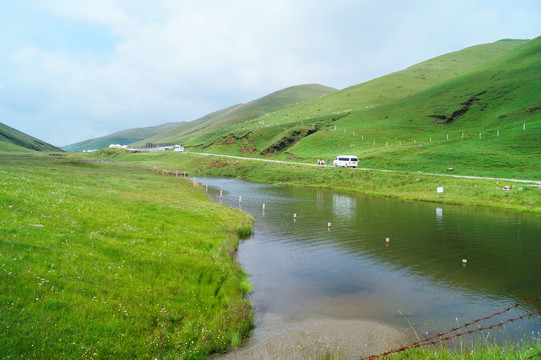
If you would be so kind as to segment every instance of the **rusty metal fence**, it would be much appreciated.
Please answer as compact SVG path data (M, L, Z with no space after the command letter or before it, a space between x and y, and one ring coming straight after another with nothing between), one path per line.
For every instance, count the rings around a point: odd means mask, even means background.
M492 329L504 326L505 324L517 321L537 315L541 315L541 311L536 311L520 316L514 318L510 318L504 321L488 326L478 326L476 329L465 330L470 326L503 314L521 306L527 305L535 302L541 300L541 297L516 304L501 311L493 314L467 323L463 325L413 343L375 355L371 355L366 357L361 357L360 360L372 360L392 354L397 353L411 349L435 344L478 332ZM524 359L532 359L536 357L541 357L541 352Z

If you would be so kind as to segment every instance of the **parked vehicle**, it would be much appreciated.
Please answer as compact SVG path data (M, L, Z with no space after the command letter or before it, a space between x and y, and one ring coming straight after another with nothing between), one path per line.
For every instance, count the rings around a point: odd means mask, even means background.
M174 152L184 152L184 146L179 145L175 145L174 148Z
M349 167L356 168L358 165L358 159L356 156L350 155L339 155L335 160L334 158L333 165L336 167Z

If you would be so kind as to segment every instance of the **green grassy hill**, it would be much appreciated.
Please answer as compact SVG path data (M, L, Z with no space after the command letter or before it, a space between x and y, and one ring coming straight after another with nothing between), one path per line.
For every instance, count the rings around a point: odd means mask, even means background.
M235 105L182 125L161 134L146 139L135 144L143 144L147 142L158 143L182 143L186 145L193 145L209 140L209 134L217 134L227 133L229 127L286 108L311 99L320 97L337 90L332 88L316 84L310 84L290 87L273 93L245 104Z
M194 140L193 151L216 152L235 154L269 154L277 158L293 158L311 162L318 158L332 159L342 153L359 155L362 167L367 167L416 171L445 172L447 168L453 168L455 174L531 178L539 178L541 151L541 101L539 95L541 84L541 37L533 40L504 40L489 44L476 46L429 60L399 72L330 94L251 121L233 126L225 133L211 133Z
M537 179L541 177L541 99L538 94L541 87L541 38L537 38L498 57L477 66L451 79L409 96L369 109L355 111L335 123L337 130L325 130L304 139L288 150L298 157L332 157L338 153L347 152L359 155L364 166L391 169L418 170L440 173L451 167L455 169L453 173L502 177L509 176Z
M48 152L53 152L64 151L59 148L21 132L2 123L0 123L0 150L14 152L24 152L30 150Z
M159 125L140 128L136 128L125 130L101 137L87 140L62 147L68 151L79 151L105 148L112 144L127 145L164 132L176 127L182 123L176 122L170 122Z
M280 132L270 130L272 124L289 127L297 123L302 126L305 122L318 117L330 116L336 118L344 116L344 112L359 110L376 106L408 96L454 77L463 72L498 56L525 43L525 40L510 40L474 46L455 52L437 57L415 65L403 70L373 80L322 96L317 96L309 100L301 101L273 112L267 112L258 117L251 117L226 130L203 127L192 127L191 136L191 141L185 144L189 146L207 147L216 141L218 146L222 142L231 143L227 138L222 136L233 132L238 137L244 136L248 130L253 132L255 142L269 145ZM263 126L270 131L259 131ZM307 129L301 131L307 133Z

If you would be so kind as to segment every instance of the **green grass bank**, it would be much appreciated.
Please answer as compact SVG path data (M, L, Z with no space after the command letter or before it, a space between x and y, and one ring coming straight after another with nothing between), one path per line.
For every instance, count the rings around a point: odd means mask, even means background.
M224 351L232 345L238 346L249 333L253 323L251 306L244 296L252 289L249 280L234 258L240 234L250 233L254 221L250 215L213 202L205 193L184 179L162 177L151 171L114 165L104 162L73 161L63 155L7 152L0 154L0 298L0 359L52 359L151 359L207 359L211 353Z
M414 171L397 173L357 170L329 167L317 167L264 162L240 159L168 152L144 153L129 153L125 151L115 151L107 149L93 154L93 158L118 162L124 165L154 167L175 173L177 169L182 175L185 170L191 176L199 176L203 175L235 177L251 181L300 186L310 186L399 198L403 199L456 204L495 207L537 213L541 213L541 189L529 187L523 184L497 180L470 179L428 175L424 175ZM444 187L444 194L437 194L437 187ZM511 186L510 191L504 191L503 186Z

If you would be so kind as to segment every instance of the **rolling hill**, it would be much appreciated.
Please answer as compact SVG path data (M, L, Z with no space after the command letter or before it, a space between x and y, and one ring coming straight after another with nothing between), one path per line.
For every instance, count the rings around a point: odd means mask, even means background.
M143 145L148 142L153 143L177 143L192 144L203 140L199 137L204 136L208 133L221 132L236 124L242 123L269 113L287 108L311 99L317 98L336 91L336 89L316 84L309 84L290 87L273 93L245 104L239 104L213 113L193 121L181 125L168 131L136 143L136 145Z
M541 177L541 99L538 94L541 87L541 38L537 38L470 69L448 80L411 95L368 109L353 111L335 123L338 131L326 129L303 139L287 150L297 157L308 158L318 156L332 157L337 152L355 153L360 156L366 167L442 172L447 168L454 168L456 173L465 174L494 175L522 177L535 179Z
M107 147L111 144L127 145L161 133L176 127L182 123L176 122L170 122L159 125L140 128L134 128L125 130L101 137L87 140L62 147L68 151L74 151L72 152L87 150L99 149Z
M494 58L525 43L527 40L510 40L474 46L428 60L405 69L373 80L322 96L316 92L310 99L282 102L265 111L247 113L246 109L252 109L259 105L260 101L271 101L276 96L289 96L291 91L305 90L306 86L288 88L244 105L237 105L183 125L177 128L147 140L151 142L167 142L182 141L188 146L208 147L214 142L220 143L222 137L230 133L235 133L239 137L243 136L242 132L247 129L252 130L271 124L284 124L305 121L320 116L335 115L342 116L345 110L357 110L376 106L408 96L455 77L459 74ZM262 139L262 143L272 141L272 138ZM226 121L232 118L237 121ZM228 130L223 128L229 124Z
M45 142L21 132L2 123L0 123L0 150L5 151L27 151L29 150L47 152L58 152L63 150Z
M303 161L313 161L318 158L332 158L342 153L359 155L362 167L443 172L448 168L459 174L513 176L525 178L539 178L541 168L541 102L539 96L541 85L541 37L531 40L506 40L476 46L434 58L398 72L308 101L231 126L227 130L197 129L185 144L195 151L223 153L238 155L263 155L286 159L294 158Z

